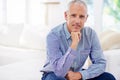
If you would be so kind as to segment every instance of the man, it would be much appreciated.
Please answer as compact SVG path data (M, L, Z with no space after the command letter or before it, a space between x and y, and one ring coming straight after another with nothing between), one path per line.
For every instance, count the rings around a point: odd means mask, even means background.
M99 41L95 32L95 31L88 27L84 27L84 23L86 22L88 16L87 11L87 7L85 3L83 1L79 0L73 0L69 3L67 11L65 13L65 18L66 22L58 26L51 30L47 37L47 62L44 66L44 69L42 70L44 73L42 79L43 80L115 80L115 79L111 74L104 72L105 70L106 65L106 61L104 58L104 56L102 50L100 46ZM83 70L82 66L83 66L88 56L89 56L92 62L88 69L84 70Z

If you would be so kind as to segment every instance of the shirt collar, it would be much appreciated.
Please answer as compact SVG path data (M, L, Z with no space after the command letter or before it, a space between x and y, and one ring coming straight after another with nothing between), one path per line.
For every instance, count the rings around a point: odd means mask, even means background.
M65 35L68 40L71 36L68 30L67 25L65 22L64 27Z

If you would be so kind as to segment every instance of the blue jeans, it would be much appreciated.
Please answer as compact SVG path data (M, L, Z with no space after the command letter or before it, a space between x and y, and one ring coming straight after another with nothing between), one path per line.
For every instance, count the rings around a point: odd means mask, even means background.
M59 77L54 74L54 72L50 72L48 73L44 73L42 79L43 80L67 80L65 78ZM116 80L112 74L105 72L104 73L97 77L90 79L86 79L89 80Z
M48 73L44 73L42 79L43 80L67 80L65 78L59 77L54 74L54 72L50 72Z

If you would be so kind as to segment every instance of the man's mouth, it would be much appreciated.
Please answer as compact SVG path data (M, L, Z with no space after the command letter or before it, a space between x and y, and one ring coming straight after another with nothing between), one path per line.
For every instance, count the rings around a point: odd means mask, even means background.
M78 25L73 25L74 29L80 29L80 26Z
M80 31L80 26L76 25L78 26L74 25L73 27L73 31L76 31L74 32L79 31Z

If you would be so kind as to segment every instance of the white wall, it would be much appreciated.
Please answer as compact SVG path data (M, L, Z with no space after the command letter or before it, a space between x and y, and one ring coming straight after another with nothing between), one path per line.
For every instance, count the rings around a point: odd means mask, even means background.
M51 4L51 3L46 5L44 2L45 1L34 0L36 1L32 0L20 1L20 3L23 2L24 4L24 5L21 9L20 7L20 11L19 10L18 11L14 13L15 10L12 10L12 12L9 11L14 7L16 9L13 4L14 2L16 0L12 0L12 2L4 0L0 0L3 3L0 9L4 8L3 12L0 12L2 16L1 16L3 20L2 24L0 26L0 44L3 45L18 47L30 48L37 49L41 48L42 47L40 46L45 47L45 37L50 29L59 24L65 21L64 16L64 12L66 8L66 6L69 1L70 0L64 0L58 1L58 4ZM98 4L98 1L93 1L94 3L94 15L95 21L94 19L95 26L90 26L95 29L97 33L101 32L102 22L102 1L104 0L100 0ZM89 18L87 23L90 25L92 20ZM45 10L47 8L48 12L47 14ZM46 19L46 13L48 19ZM18 4L17 6L19 9L19 5ZM9 4L8 5L5 3L9 3ZM13 6L10 7L9 7L11 5ZM43 8L43 10L40 9ZM19 11L20 14L18 14ZM7 5L8 7L5 6ZM5 13L4 15L2 14ZM17 1L16 3L18 3ZM41 11L41 15L40 13ZM22 9L24 10L21 10ZM20 13L21 12L23 13ZM24 13L26 14L23 14ZM17 15L14 15L15 14ZM16 17L17 16L19 17ZM6 18L7 17L9 18Z

